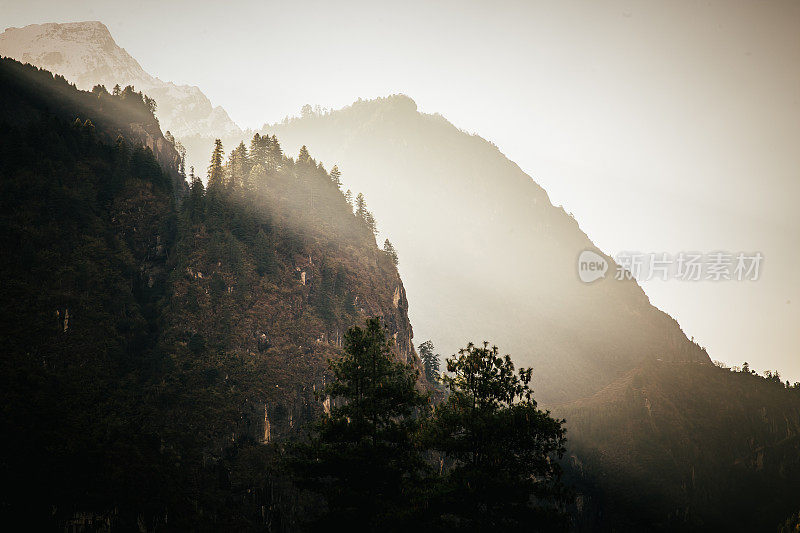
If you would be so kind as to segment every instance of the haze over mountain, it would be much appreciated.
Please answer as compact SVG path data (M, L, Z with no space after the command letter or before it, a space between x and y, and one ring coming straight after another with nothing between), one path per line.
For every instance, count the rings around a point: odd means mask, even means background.
M577 274L577 260L583 250L597 249L572 216L550 203L547 193L488 141L457 129L441 116L420 113L411 97L399 95L370 101L360 101L344 109L323 114L312 113L265 129L277 135L289 152L304 144L324 161L339 164L345 188L364 193L379 222L380 231L395 244L411 304L410 315L420 339L431 338L444 353L452 353L469 341L492 341L515 356L522 364L533 365L538 398L557 403L590 395L645 360L692 361L711 363L707 354L683 334L677 322L654 307L634 281L616 281L613 262L606 278L591 284L582 283Z
M295 112L305 101L338 107L361 95L384 95L403 88L427 111L440 111L457 125L496 141L504 152L577 217L588 234L608 253L629 250L676 253L691 250L762 251L766 257L762 277L757 283L686 283L647 281L642 284L653 303L670 314L716 358L735 365L747 360L760 370L780 368L792 379L798 379L798 284L791 272L798 261L797 216L790 204L798 185L793 147L798 139L797 103L791 90L798 79L797 61L780 59L798 53L796 32L789 31L800 13L795 2L781 2L768 11L747 3L734 10L714 3L701 6L684 4L603 7L586 1L579 6L516 6L495 14L486 5L459 11L450 47L420 56L419 48L428 48L452 13L440 6L417 5L415 20L382 16L381 8L360 11L357 19L352 7L292 6L276 12L268 4L242 7L249 20L229 21L215 14L222 7L162 5L155 8L162 16L146 20L160 37L151 39L128 24L129 14L113 5L88 2L81 6L49 6L55 20L100 17L153 73L201 85L243 124L251 126ZM188 162L203 176L214 137L177 137L188 149ZM7 6L8 19L18 26L35 20L33 4ZM370 53L386 66L373 72L367 65L375 63L356 50L363 39L374 37L379 44ZM279 56L259 40L266 34L292 48L291 58ZM466 35L479 29L502 35L488 45L477 46ZM407 43L404 25L416 26L419 38ZM211 47L206 36L212 25L220 40ZM230 148L243 137L219 134ZM653 35L646 48L632 44L643 35ZM298 81L288 92L279 78ZM677 27L683 36L677 48L672 37ZM503 97L503 84L520 88ZM453 86L441 83L443 76L460 81ZM498 57L505 58L500 69L492 70ZM652 65L661 65L658 77L651 74ZM373 37L365 28L381 28ZM372 24L352 24L366 17ZM177 13L178 24L166 21Z
M131 85L155 99L158 105L156 114L164 131L169 131L177 138L197 136L225 135L241 133L241 129L233 122L221 106L214 106L197 86L179 85L150 76L126 50L118 46L108 29L101 21L85 22L33 24L20 28L7 28L0 36L0 55L10 57L63 75L80 89L89 90L95 85L102 84L110 91L118 83L121 87Z
M469 340L490 340L535 367L541 400L566 401L594 392L643 360L708 360L708 356L686 339L675 321L650 306L644 293L633 283L583 285L574 274L579 252L594 246L569 215L551 206L546 193L492 145L459 131L442 118L419 114L412 99L400 96L356 105L320 118L314 113L272 128L292 154L304 143L325 162L342 164L344 183L356 192L364 192L383 229L396 244L412 298L411 316L423 338L432 338L444 353L453 353ZM188 148L188 161L202 177L213 137L221 137L230 149L244 137L220 107L213 110L199 89L165 83L147 74L126 51L118 47L102 22L34 25L9 29L0 36L0 52L61 73L81 87L132 83L156 99L163 128L171 131ZM399 206L413 206L412 217Z

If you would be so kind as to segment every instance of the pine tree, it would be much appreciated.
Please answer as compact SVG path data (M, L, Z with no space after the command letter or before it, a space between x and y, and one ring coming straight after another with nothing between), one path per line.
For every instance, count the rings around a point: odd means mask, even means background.
M418 350L420 358L423 364L424 371L428 381L435 383L439 381L440 365L439 356L440 355L434 352L435 348L431 340L427 340L418 346Z
M193 166L190 166L189 178L190 188L188 203L188 211L191 218L195 223L202 217L204 200L204 189L203 184L199 177L195 174Z
M228 177L228 187L235 189L239 189L243 187L244 183L249 176L250 167L247 149L243 141L231 152L226 169Z
M186 178L185 168L186 156L187 151L183 144L179 141L175 140L174 143L175 148L179 155L178 172L180 177L185 180Z
M376 237L379 232L375 218L372 212L367 211L364 219L368 227Z
M520 369L516 374L510 356L500 357L497 347L486 344L478 348L471 343L455 357L447 360L448 374L443 375L443 380L450 392L447 401L440 405L426 429L427 443L442 454L453 464L444 475L439 493L442 497L433 505L439 507L441 514L457 518L457 522L465 529L473 531L506 531L524 529L533 524L542 529L563 524L566 493L560 481L561 470L557 461L565 451L564 421L551 418L549 413L538 409L529 386L532 369Z
M304 144L300 150L298 155L297 162L300 164L309 164L313 162L313 161L306 146Z
M276 135L271 136L271 146L273 150L273 154L278 158L282 157L283 153L280 144Z
M157 110L157 104L155 100L156 99L151 98L146 95L143 95L143 101L146 107L149 111L151 115L155 115L155 114Z
M268 168L268 170L275 170L279 168L282 162L283 158L283 152L280 144L277 137L273 135L270 140L269 145L269 151L271 160L271 164Z
M399 261L398 259L398 255L395 249L391 243L388 238L384 241L384 246L383 251L390 257L394 265L397 266Z
M340 188L342 184L341 179L341 173L337 165L333 165L335 166L331 169L330 176L331 181L335 184L337 188Z
M352 193L350 189L348 189L345 194L345 200L352 210L354 206L353 203L353 197Z
M365 221L367 211L365 198L362 193L358 193L355 202L355 215L361 219Z
M268 168L268 161L270 157L269 150L269 146L270 138L267 136L262 137L259 133L255 133L250 145L250 159L252 166L261 165L264 169Z
M352 327L344 337L344 356L330 363L335 381L325 390L335 401L330 413L322 419L310 444L298 447L292 463L299 484L323 495L327 501L327 515L319 522L328 530L373 531L383 526L397 529L405 514L411 511L410 501L416 492L413 482L425 465L412 443L414 428L418 425L414 416L427 406L427 398L416 389L417 376L410 366L396 360L390 352L391 341L387 341L385 331L378 318L367 319L366 328Z
M223 166L224 150L220 139L215 139L215 146L212 153L210 165L208 171L208 187L211 189L221 188L225 185L224 180L225 174Z

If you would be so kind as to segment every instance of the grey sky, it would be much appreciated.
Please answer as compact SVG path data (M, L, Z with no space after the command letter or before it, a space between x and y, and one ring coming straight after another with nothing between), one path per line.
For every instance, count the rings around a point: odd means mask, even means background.
M14 1L0 0L0 27L99 19L148 72L166 80L197 85L242 126L256 127L296 113L305 102L338 108L357 99L403 92L414 98L423 112L439 112L458 126L493 141L549 192L553 201L574 213L582 228L607 252L760 251L766 256L761 280L754 283L713 283L647 282L644 287L654 303L677 318L686 332L708 348L712 358L738 364L747 359L758 369L777 368L793 380L800 380L800 211L796 205L800 197L800 1L621 2L320 2Z

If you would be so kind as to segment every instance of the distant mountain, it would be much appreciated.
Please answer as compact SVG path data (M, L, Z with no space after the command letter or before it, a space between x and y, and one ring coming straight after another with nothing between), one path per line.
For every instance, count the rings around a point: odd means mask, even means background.
M89 22L33 24L20 28L7 28L0 36L0 55L26 62L62 75L82 89L88 90L97 84L105 85L110 92L115 84L122 86L131 85L155 99L158 105L157 114L163 131L169 131L177 138L196 136L208 137L240 134L241 130L230 118L221 106L214 107L198 87L165 82L148 74L126 50L118 46L106 26L100 22Z
M577 276L577 259L584 249L599 252L571 215L552 205L545 191L491 143L456 128L441 116L420 113L411 97L400 95L370 101L359 101L343 109L323 114L306 113L303 117L263 128L267 132L277 134L287 151L295 151L302 143L327 164L340 166L344 188L364 193L384 232L395 245L411 303L410 316L421 339L431 338L443 354L451 354L471 340L496 342L503 352L510 352L520 364L533 365L537 398L546 403L561 402L589 396L646 360L711 362L704 350L686 338L676 321L653 306L635 281L615 281L615 264L606 256L610 268L606 278L585 285Z

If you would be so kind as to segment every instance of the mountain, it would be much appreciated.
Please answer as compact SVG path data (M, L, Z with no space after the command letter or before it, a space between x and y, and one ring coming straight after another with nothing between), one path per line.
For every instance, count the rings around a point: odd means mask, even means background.
M296 161L283 155L276 140L264 144L243 189L239 181L205 189L198 180L189 187L177 173L178 152L162 134L144 96L127 88L119 94L79 91L63 77L6 58L0 60L0 240L10 257L0 265L0 333L4 350L0 366L0 452L1 456L0 518L8 525L24 523L24 529L221 530L290 530L309 502L288 489L273 460L287 440L302 434L331 402L320 394L330 377L327 361L340 355L342 332L370 316L380 316L394 342L394 355L418 367L403 285L391 257L378 248L368 223L355 215L329 174L310 155ZM224 171L235 178L239 171L232 167Z
M746 372L735 372L717 366L655 361L631 371L595 395L557 408L558 415L566 417L570 444L568 478L580 496L579 531L772 531L790 514L796 512L800 490L800 388L788 388L777 379L768 379Z
M102 84L110 91L117 83L122 87L130 84L157 101L157 115L164 131L169 131L179 139L184 137L240 134L241 130L230 118L222 107L213 105L198 87L165 82L148 74L126 50L118 46L106 26L99 21L36 24L18 28L7 28L0 36L0 55L35 65L46 70L63 75L80 89L89 90L95 85Z
M346 187L364 195L399 254L400 266L412 305L409 313L420 338L431 338L442 353L451 354L470 341L488 340L513 355L520 364L533 365L537 398L544 403L560 403L592 395L642 362L655 360L711 362L703 349L686 338L676 321L653 306L634 280L614 280L615 263L596 248L572 216L550 202L546 192L490 142L460 130L440 116L420 113L411 97L400 95L359 102L343 109L323 114L308 113L287 122L265 127L264 131L276 134L289 151L303 144L325 161L338 164ZM595 251L610 264L607 277L590 284L582 283L577 274L578 256L586 249Z
M459 130L440 116L420 113L412 99L401 95L358 103L326 114L305 113L302 117L263 128L279 137L289 151L301 142L325 160L339 165L345 187L363 193L395 248L411 304L410 315L420 338L430 338L445 355L472 341L490 340L521 364L533 366L536 398L567 422L566 480L576 495L571 511L575 531L769 531L796 512L800 466L800 388L714 366L703 348L686 338L676 321L652 305L633 279L615 279L617 264L595 246L570 214L550 203L546 192L488 141ZM586 284L578 277L578 257L587 249L608 265L605 277Z

